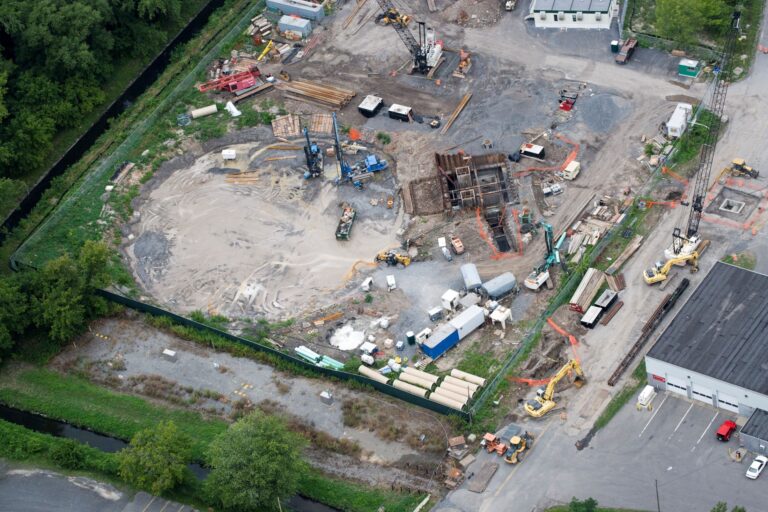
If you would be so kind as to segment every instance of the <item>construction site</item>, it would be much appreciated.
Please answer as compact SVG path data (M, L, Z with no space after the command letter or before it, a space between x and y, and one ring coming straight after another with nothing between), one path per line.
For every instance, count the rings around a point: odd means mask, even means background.
M492 504L517 466L548 428L574 443L586 433L641 360L680 296L727 251L742 250L760 231L766 199L762 177L736 154L713 153L718 140L732 125L722 121L726 87L711 73L684 80L673 71L679 58L650 50L612 49L613 31L581 39L531 27L517 2L404 3L387 0L340 1L329 7L299 0L268 0L265 13L255 18L231 53L210 64L205 80L195 85L200 96L178 120L176 155L163 163L141 188L121 248L144 299L177 314L227 318L230 332L246 335L256 322L282 323L269 337L270 346L322 368L349 371L469 416L491 409L494 432L447 432L444 459L410 441L399 462L376 451L376 442L361 434L348 435L365 447L365 464L407 469L405 459L420 469L414 489L439 495L455 489L440 507L445 510L472 510L477 494L493 490ZM697 122L690 103L703 104L717 119L708 125L701 154L685 165L673 166L678 139ZM214 119L228 128L225 135L201 141L186 129ZM376 414L359 391L344 393L362 417ZM266 126L237 128L238 116L269 114ZM426 465L439 467L441 490L435 488ZM587 60L571 49L584 41L593 54ZM332 436L338 411L320 427ZM125 182L134 184L145 170L137 166ZM422 428L440 437L431 420ZM360 478L378 485L393 472L379 478Z

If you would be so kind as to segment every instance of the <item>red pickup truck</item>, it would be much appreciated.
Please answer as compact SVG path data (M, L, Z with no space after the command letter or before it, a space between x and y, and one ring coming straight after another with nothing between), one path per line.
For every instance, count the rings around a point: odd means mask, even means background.
M732 434L736 430L737 426L736 423L730 420L725 420L721 425L716 432L716 436L718 440L725 442L729 440Z

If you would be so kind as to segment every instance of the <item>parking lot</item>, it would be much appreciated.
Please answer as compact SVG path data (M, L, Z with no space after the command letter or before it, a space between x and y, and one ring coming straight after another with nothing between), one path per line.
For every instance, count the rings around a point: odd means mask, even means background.
M658 480L659 499L662 511L690 512L707 512L719 501L726 501L731 505L741 505L751 512L768 510L765 504L767 474L755 481L747 479L745 473L754 456L750 454L740 464L729 458L729 450L739 448L737 433L726 444L717 440L714 433L725 419L736 420L735 415L671 394L661 393L654 399L652 411L636 411L634 399L620 411L610 423L594 437L586 449L578 452L574 445L576 439L566 433L558 418L553 417L543 423L533 422L525 426L537 436L537 443L522 464L511 468L499 460L500 467L484 494L478 495L463 489L452 494L439 506L439 510L488 511L498 510L501 503L516 503L521 511L541 511L552 505L567 502L573 497L595 497L602 505L649 511L657 509L655 485ZM567 463L552 463L566 459ZM482 503L478 508L478 497Z

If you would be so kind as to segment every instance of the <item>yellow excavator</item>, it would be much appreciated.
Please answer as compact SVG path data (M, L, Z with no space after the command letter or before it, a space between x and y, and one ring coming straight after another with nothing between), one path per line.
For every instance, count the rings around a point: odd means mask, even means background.
M695 251L689 254L683 255L669 259L666 263L662 264L659 261L654 267L647 269L643 272L643 277L646 283L650 285L666 280L669 273L673 265L684 265L688 262L691 266L691 273L698 271L698 263L699 253Z
M512 464L516 464L522 461L523 459L524 452L532 447L534 438L529 432L524 431L519 435L515 435L510 438L510 443L504 455L505 462Z
M406 267L411 264L411 256L401 254L394 250L386 250L378 253L375 258L373 262L385 262L391 266L397 266L399 263Z
M383 12L377 15L375 19L376 24L385 25L393 24L405 28L412 19L410 15L402 14L394 7L389 7Z
M740 158L736 158L732 160L730 166L725 170L729 171L732 176L737 177L744 177L756 179L759 177L759 171L758 171L747 165L745 160Z
M562 379L572 372L576 374L573 383L576 387L581 387L586 381L584 374L578 361L574 360L569 360L553 377L549 382L545 388L540 388L537 392L537 396L533 399L527 401L524 405L525 412L535 418L541 417L556 407L556 403L553 399L556 386Z

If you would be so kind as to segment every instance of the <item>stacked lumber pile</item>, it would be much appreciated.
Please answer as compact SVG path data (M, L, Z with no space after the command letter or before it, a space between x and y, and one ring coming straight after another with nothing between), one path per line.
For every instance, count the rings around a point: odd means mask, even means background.
M260 35L263 40L268 39L272 33L273 27L271 23L262 15L259 15L251 19L251 23L246 30L246 34L249 36Z
M314 102L337 109L340 109L350 102L352 98L357 94L354 91L323 84L318 82L302 81L283 82L277 87L286 92L286 97L291 99Z
M301 133L300 119L298 115L288 114L289 115L277 116L272 122L273 133L275 137L287 139L299 136Z
M311 132L317 134L327 134L329 135L333 133L333 125L332 116L328 114L312 114L310 118L308 129Z
M569 309L584 314L591 304L593 299L598 291L606 281L606 275L601 271L594 268L589 268L585 274L581 282L577 288L569 303Z

